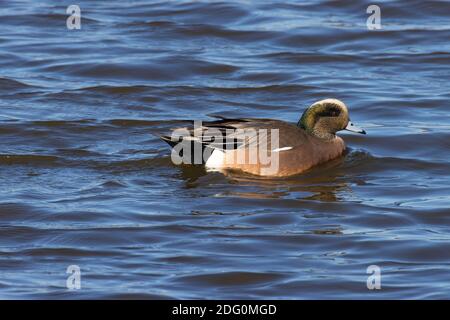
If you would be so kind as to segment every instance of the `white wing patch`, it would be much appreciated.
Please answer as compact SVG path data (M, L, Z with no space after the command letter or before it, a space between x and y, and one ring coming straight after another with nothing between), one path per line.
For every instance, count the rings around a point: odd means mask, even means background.
M208 159L205 164L205 167L208 168L212 169L219 168L223 167L225 157L225 153L222 150L216 149L215 148Z
M281 148L277 148L272 150L272 152L278 152L290 150L294 147L283 147Z

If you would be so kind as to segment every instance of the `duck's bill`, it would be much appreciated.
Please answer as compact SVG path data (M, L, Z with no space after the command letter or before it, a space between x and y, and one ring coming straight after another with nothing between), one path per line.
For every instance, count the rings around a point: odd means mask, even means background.
M366 134L366 131L356 126L350 121L349 120L347 127L346 126L345 130L358 133L362 134Z

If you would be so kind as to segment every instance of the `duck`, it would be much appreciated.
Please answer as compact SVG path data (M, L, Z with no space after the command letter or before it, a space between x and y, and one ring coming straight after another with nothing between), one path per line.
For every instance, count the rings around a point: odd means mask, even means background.
M161 135L161 139L169 144L172 148L172 161L176 164L186 164L203 165L209 171L238 171L253 175L271 177L285 177L300 174L314 167L339 157L343 154L346 148L344 140L335 133L344 130L366 135L366 131L354 125L350 120L348 108L341 100L329 98L314 103L305 110L297 123L292 123L274 119L244 118L227 118L220 116L214 116L217 120L204 122L194 121L194 127L183 127L172 129L172 135Z

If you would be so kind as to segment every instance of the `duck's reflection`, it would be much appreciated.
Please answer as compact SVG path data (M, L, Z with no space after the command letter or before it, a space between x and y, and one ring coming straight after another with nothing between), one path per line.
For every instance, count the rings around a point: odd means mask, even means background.
M218 186L220 191L215 195L221 197L230 197L254 199L288 199L307 200L329 202L339 202L353 192L345 178L346 174L344 166L345 155L310 170L300 175L283 178L266 178L229 170L221 172L207 172L203 166L184 165L179 167L181 177L185 182L185 188L200 188L206 184Z

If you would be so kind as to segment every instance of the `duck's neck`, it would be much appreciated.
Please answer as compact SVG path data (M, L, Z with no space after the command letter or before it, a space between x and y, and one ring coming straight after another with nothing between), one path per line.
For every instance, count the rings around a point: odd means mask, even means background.
M322 130L317 130L315 127L312 131L312 135L314 135L314 136L324 140L332 140L336 138L336 135L332 133Z

